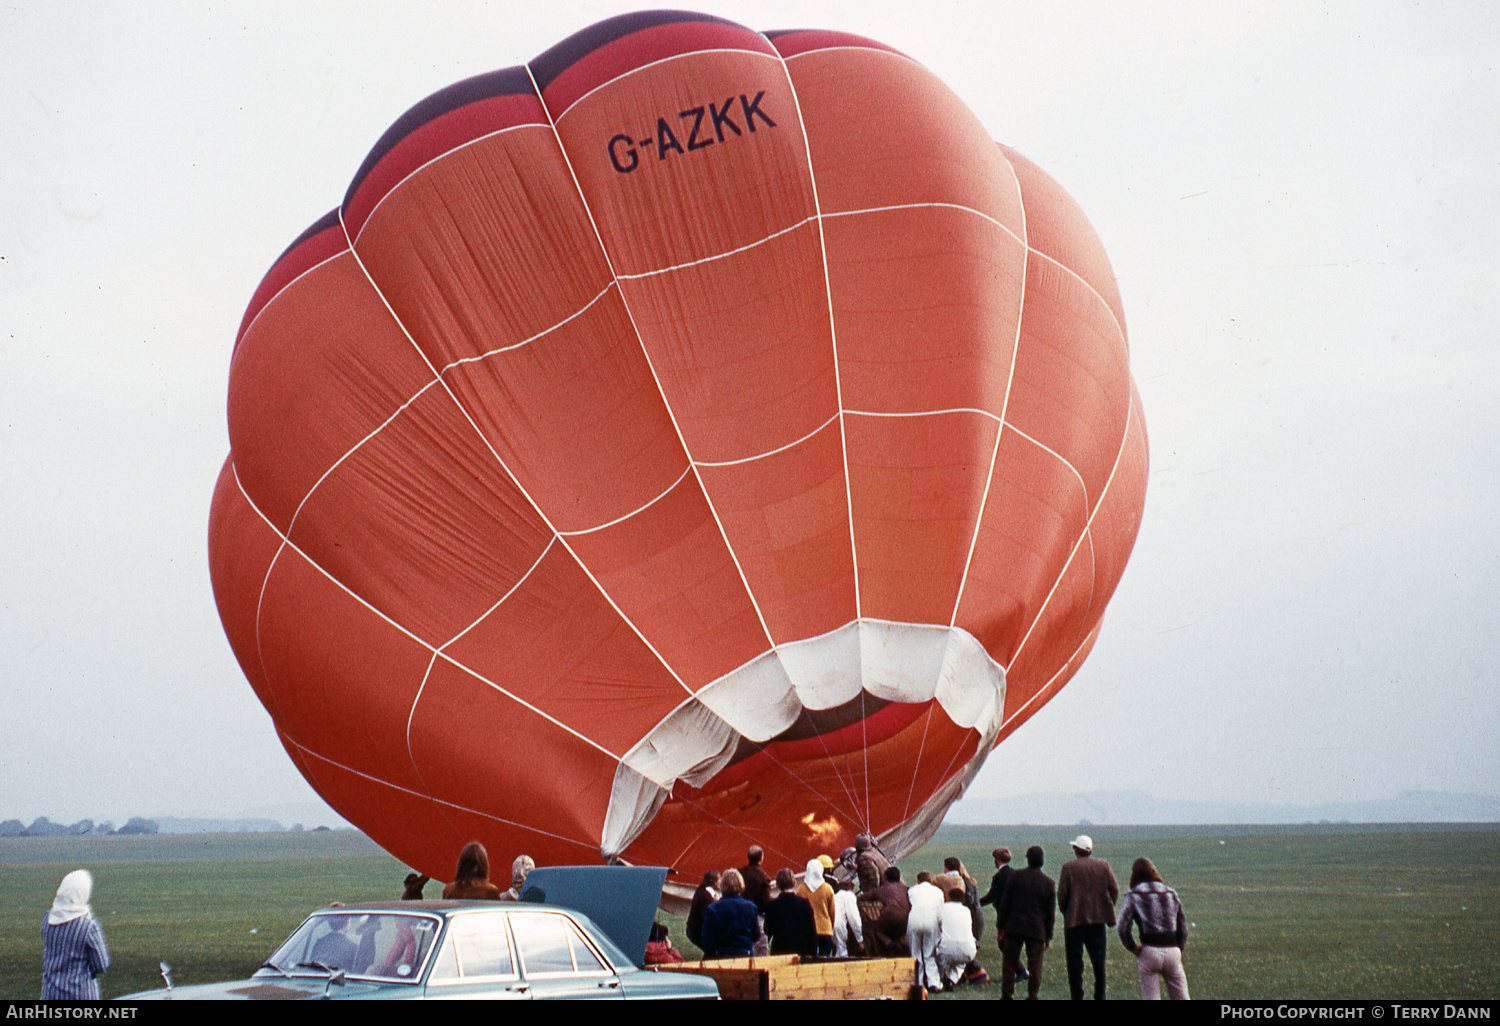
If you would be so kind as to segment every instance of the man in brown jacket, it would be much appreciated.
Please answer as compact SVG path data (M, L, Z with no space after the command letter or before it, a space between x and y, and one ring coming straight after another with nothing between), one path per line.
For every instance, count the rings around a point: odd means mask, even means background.
M1072 1000L1081 1000L1083 996L1083 951L1087 949L1094 973L1094 1000L1105 1000L1106 927L1114 927L1116 921L1114 905L1118 898L1118 888L1108 862L1092 857L1093 842L1088 835L1080 835L1071 842L1076 858L1064 866L1059 877L1057 893L1058 907L1063 912L1065 949Z

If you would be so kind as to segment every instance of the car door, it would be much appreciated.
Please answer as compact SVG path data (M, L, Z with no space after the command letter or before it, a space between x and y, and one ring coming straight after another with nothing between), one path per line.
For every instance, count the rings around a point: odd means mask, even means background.
M520 977L505 912L488 910L459 913L449 917L448 926L428 978L425 993L428 999L481 999L522 1000L531 998L531 989Z
M511 925L525 983L534 999L623 999L619 976L603 956L588 940L576 923L561 913L537 909L512 911Z

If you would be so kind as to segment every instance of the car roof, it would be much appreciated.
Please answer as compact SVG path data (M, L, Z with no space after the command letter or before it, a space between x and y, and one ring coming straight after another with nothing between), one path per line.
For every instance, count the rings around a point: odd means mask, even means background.
M467 908L496 908L497 903L492 900L457 900L426 899L414 901L388 901L336 904L317 910L314 914L332 913L355 914L400 912L404 911L441 913L461 910ZM502 905L512 905L521 903L502 903Z
M544 908L578 915L611 941L633 965L643 965L645 949L667 871L664 867L588 866L536 867L527 878L526 898L535 900L499 903L500 908ZM496 901L479 899L459 900L423 900L417 901L388 901L331 906L314 914L358 914L374 912L426 912L445 916L468 909L497 909Z

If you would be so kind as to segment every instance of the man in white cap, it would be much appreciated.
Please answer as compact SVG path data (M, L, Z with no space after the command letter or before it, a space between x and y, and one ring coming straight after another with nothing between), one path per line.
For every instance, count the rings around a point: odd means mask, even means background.
M1063 867L1058 880L1057 900L1064 917L1065 949L1071 996L1074 1001L1083 998L1083 953L1086 948L1094 971L1094 998L1104 1000L1106 987L1105 964L1107 927L1114 927L1116 920L1114 906L1119 896L1117 883L1106 861L1092 857L1093 843L1089 836L1081 834L1071 842L1076 858Z

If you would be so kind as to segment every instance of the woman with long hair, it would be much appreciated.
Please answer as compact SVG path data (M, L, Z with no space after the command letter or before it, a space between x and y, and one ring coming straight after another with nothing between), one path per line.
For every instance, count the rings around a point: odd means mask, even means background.
M467 899L500 900L500 889L488 880L489 866L487 851L479 841L472 841L464 847L458 859L453 882L444 887L443 894L444 899Z
M720 879L720 872L716 870L709 870L704 873L702 880L693 897L686 923L686 933L691 943L702 949L701 933L704 916L708 907L720 897L718 887Z
M1165 885L1153 864L1147 858L1139 858L1133 863L1129 891L1123 896L1117 928L1125 947L1137 956L1138 977L1143 1000L1159 1000L1161 981L1166 982L1169 997L1174 1000L1187 1000L1189 995L1182 957L1187 938L1186 918L1176 892ZM1139 924L1140 942L1133 940L1132 927Z

